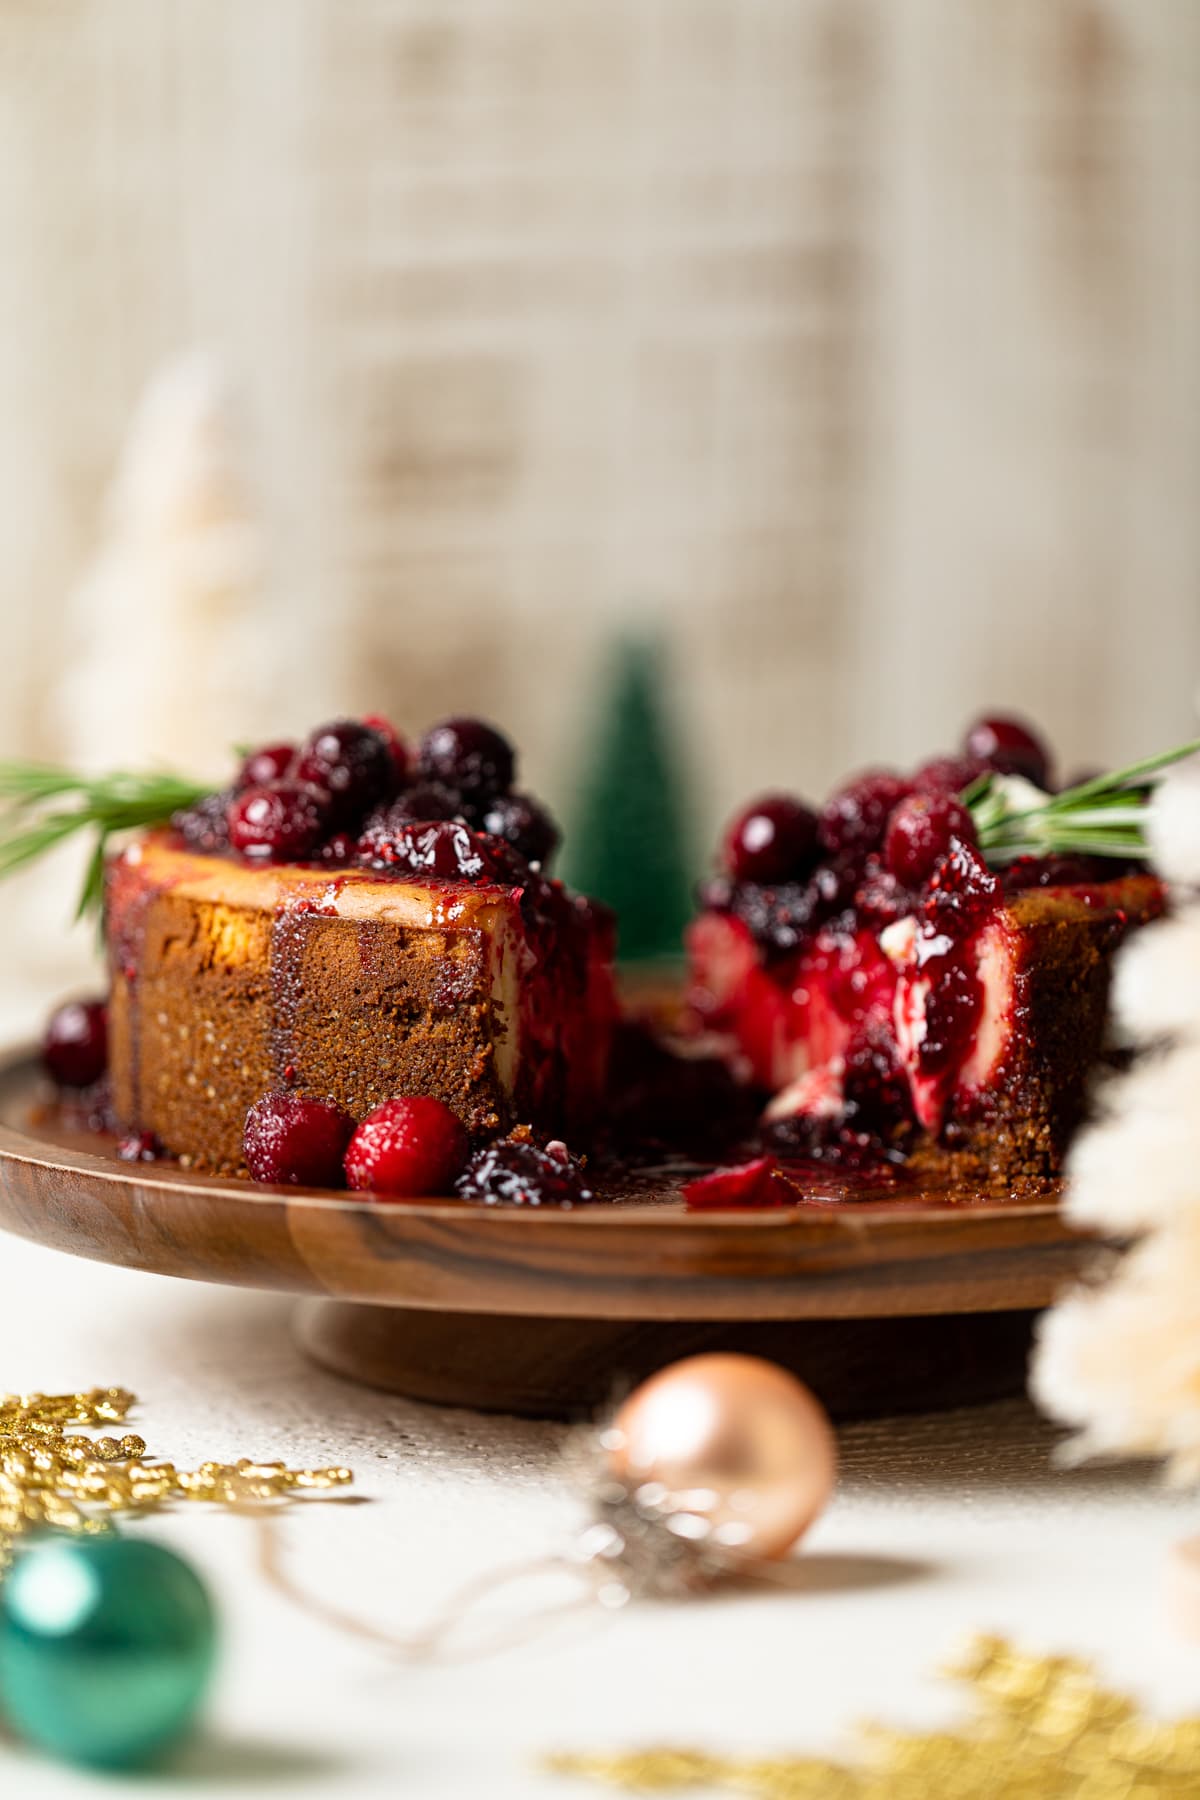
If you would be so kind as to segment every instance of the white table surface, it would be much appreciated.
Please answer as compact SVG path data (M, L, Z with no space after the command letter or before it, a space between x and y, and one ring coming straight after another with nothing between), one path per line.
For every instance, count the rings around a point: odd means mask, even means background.
M1092 1652L1110 1677L1168 1714L1200 1708L1200 1651L1174 1634L1164 1600L1169 1546L1196 1526L1196 1501L1165 1494L1144 1469L1054 1473L1050 1432L1022 1402L857 1426L842 1431L843 1472L837 1499L810 1536L799 1588L676 1604L640 1604L614 1617L587 1611L573 1625L487 1660L453 1666L400 1666L290 1604L259 1573L255 1528L243 1519L188 1508L146 1526L201 1565L219 1595L227 1640L206 1734L186 1751L173 1779L140 1779L136 1794L264 1795L566 1796L600 1790L540 1770L538 1756L554 1747L614 1749L660 1741L744 1751L833 1748L864 1714L915 1724L953 1712L954 1694L930 1673L969 1631L996 1628L1032 1649ZM316 1593L391 1631L415 1631L470 1574L538 1555L568 1540L580 1513L558 1467L559 1427L422 1407L358 1389L312 1368L292 1343L289 1299L213 1288L89 1264L3 1238L0 1386L9 1391L117 1384L135 1389L143 1403L136 1422L154 1453L188 1463L243 1454L353 1465L366 1505L313 1505L290 1512L282 1528L291 1569ZM0 1750L0 1792L37 1800L97 1791L91 1779L10 1750ZM534 1583L509 1603L540 1604L552 1596Z

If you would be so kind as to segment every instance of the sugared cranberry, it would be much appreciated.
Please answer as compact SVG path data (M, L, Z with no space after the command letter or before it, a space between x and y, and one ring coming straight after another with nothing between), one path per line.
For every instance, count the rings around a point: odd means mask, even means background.
M998 772L1021 775L1043 790L1050 786L1050 760L1048 750L1040 736L1021 719L998 715L979 719L967 731L964 742L965 751Z
M898 880L913 888L923 887L941 857L948 853L955 840L973 844L977 836L970 813L952 794L926 792L909 795L896 806L888 825L884 851L887 867Z
M250 787L261 786L284 778L290 771L296 756L296 747L290 743L281 742L264 746L253 751L243 760L235 785L239 791Z
M162 1145L154 1133L149 1131L134 1131L123 1136L117 1144L117 1155L121 1160L129 1162L154 1162L162 1155Z
M544 869L548 867L560 840L559 828L546 809L529 796L518 794L499 795L490 802L480 819L480 828L484 833L507 842L528 862Z
M107 1003L99 999L68 1002L58 1007L49 1017L43 1038L42 1053L43 1065L53 1081L59 1086L80 1089L89 1087L103 1077L107 1068Z
M466 1161L469 1145L466 1131L455 1113L441 1101L430 1097L398 1097L377 1107L355 1130L344 1156L345 1177L351 1189L404 1198L449 1194Z
M723 841L721 861L735 879L770 884L799 878L810 872L819 851L817 816L799 800L787 794L771 793L758 797L731 822Z
M936 757L921 765L912 777L912 787L919 792L934 792L960 795L984 774L989 772L989 764L976 757L965 755Z
M419 748L417 766L421 778L451 788L469 802L483 802L510 790L515 772L515 756L511 745L499 731L481 720L469 718L451 718L434 726L424 735Z
M356 824L367 810L393 790L394 777L391 747L379 731L355 720L337 720L316 729L301 748L295 767L295 779L325 790L331 797L333 819L340 824Z
M500 878L499 864L489 841L460 823L448 820L423 822L394 817L395 808L374 816L357 843L360 860L376 867L450 879L483 880Z
M358 856L357 839L353 834L345 831L337 831L322 842L316 851L316 860L322 864L337 868L345 867L355 862Z
M489 1204L500 1203L533 1206L569 1206L591 1202L597 1197L586 1179L582 1163L567 1152L566 1146L558 1142L541 1148L527 1135L518 1134L489 1144L472 1156L454 1188L462 1199Z
M892 772L885 770L869 770L835 792L825 804L819 819L820 841L831 854L857 858L881 847L891 811L910 790L910 784Z
M787 1205L795 1199L794 1190L779 1177L778 1165L774 1157L767 1155L737 1166L721 1168L683 1185L681 1191L689 1210L719 1210L733 1208L757 1208Z
M243 1157L254 1180L298 1186L331 1187L342 1186L342 1160L354 1129L353 1121L336 1106L285 1092L267 1094L248 1110L244 1127Z
M401 787L407 778L410 760L407 742L390 721L382 715L370 714L365 716L362 722L382 737L388 748L392 763L393 787Z
M249 789L235 797L228 808L229 837L232 848L252 861L301 861L310 856L326 831L329 821L329 797L324 791L298 779L288 779Z
M219 854L229 849L228 811L233 795L227 791L204 796L189 807L176 812L172 818L172 825L190 849L207 854Z

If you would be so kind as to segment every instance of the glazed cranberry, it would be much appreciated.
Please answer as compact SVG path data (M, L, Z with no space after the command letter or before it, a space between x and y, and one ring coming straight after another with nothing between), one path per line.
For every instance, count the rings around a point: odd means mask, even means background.
M494 728L479 719L452 718L433 726L422 739L418 752L417 769L423 779L448 787L468 801L482 802L510 790L515 772L515 755L507 739Z
M373 867L452 879L483 880L499 878L500 868L489 841L460 823L451 820L425 822L393 817L395 809L388 809L384 816L374 815L358 841L359 858Z
M467 1133L454 1111L435 1097L399 1097L381 1104L355 1130L344 1155L346 1181L352 1189L388 1196L408 1198L449 1194L465 1163L469 1148Z
M229 849L228 809L233 796L231 792L227 791L204 796L189 807L176 812L172 818L172 825L190 849L207 854L219 854Z
M337 1187L342 1185L342 1160L355 1126L352 1120L336 1106L285 1092L269 1093L249 1109L244 1126L243 1157L255 1181L311 1187Z
M410 757L406 741L389 720L381 715L371 714L364 717L363 724L373 730L385 741L391 758L394 788L403 785L408 775Z
M483 1147L473 1155L457 1181L455 1191L462 1199L489 1204L568 1207L593 1201L596 1197L586 1178L582 1163L570 1155L565 1145L558 1141L541 1148L527 1135L516 1134Z
M887 1025L873 1024L867 1026L851 1043L846 1052L843 1076L844 1123L857 1131L865 1132L882 1141L894 1142L914 1122L910 1086L899 1060L895 1039Z
M887 866L896 879L913 888L919 888L928 880L940 858L947 854L955 841L975 843L976 833L970 813L952 794L928 792L909 795L897 805L888 824L884 853Z
M922 907L926 933L960 943L978 929L993 910L1001 893L1001 884L969 842L956 840L931 874Z
M877 857L870 857L868 861L863 881L854 894L854 910L862 922L880 929L912 913L916 905L916 898L902 880L889 869L881 866Z
M910 790L910 784L888 770L869 770L834 793L826 803L820 815L819 830L821 843L831 854L851 857L860 856L881 847L891 811Z
M117 1155L121 1160L129 1162L154 1162L162 1155L162 1145L154 1133L147 1131L130 1132L121 1138L117 1146Z
M915 791L947 793L959 795L972 785L981 775L989 772L989 765L981 759L967 755L935 757L920 766L912 778L912 785Z
M735 1167L721 1168L683 1185L680 1191L689 1210L721 1210L731 1208L751 1208L774 1207L791 1203L795 1196L790 1186L779 1178L778 1165L774 1157L767 1155Z
M805 804L788 794L772 793L761 796L744 810L729 825L722 846L721 861L735 879L769 884L795 879L807 874L817 859L819 847L817 817Z
M107 1068L107 1004L101 1000L65 1002L52 1013L45 1029L42 1048L43 1065L53 1081L61 1087L81 1089L89 1087L103 1077Z
M293 744L281 742L267 745L253 751L244 759L238 774L236 786L239 791L251 787L264 785L284 778L290 771L296 756L296 749Z
M1037 733L1021 720L1009 715L980 718L967 731L964 742L965 751L998 772L1020 775L1044 789L1050 786L1050 760L1047 748Z
M329 798L325 791L293 778L246 790L233 798L228 810L229 840L233 849L252 861L302 861L311 855L326 832L329 821Z
M357 823L366 811L391 791L395 781L391 747L379 731L354 720L338 720L320 727L309 736L298 755L294 773L297 780L325 790L330 796L332 814L337 824Z
M480 820L480 828L484 833L507 842L529 863L544 869L549 865L560 840L559 828L546 809L528 795L506 794L497 797L489 803Z

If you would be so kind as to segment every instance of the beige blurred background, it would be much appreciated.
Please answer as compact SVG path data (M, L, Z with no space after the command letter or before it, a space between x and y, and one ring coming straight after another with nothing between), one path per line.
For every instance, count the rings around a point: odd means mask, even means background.
M1043 721L1066 763L1128 757L1191 733L1200 663L1200 5L1188 0L58 0L0 4L0 749L93 763L134 756L221 767L224 746L357 708L381 708L415 729L445 710L481 710L513 727L532 783L568 807L609 643L629 624L662 630L702 836L749 789L770 782L818 792L850 765L943 748L980 705L1023 707ZM13 886L0 970L9 987L63 978L61 868ZM141 405L117 494L105 501Z

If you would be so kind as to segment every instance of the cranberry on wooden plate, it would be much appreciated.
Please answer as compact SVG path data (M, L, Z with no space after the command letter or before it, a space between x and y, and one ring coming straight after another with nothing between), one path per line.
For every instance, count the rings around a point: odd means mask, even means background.
M467 1158L469 1143L465 1129L453 1110L433 1097L407 1096L385 1101L357 1126L346 1150L344 1164L347 1182L352 1189L394 1197L415 1198L450 1194Z
M354 1127L352 1120L336 1106L290 1093L269 1093L248 1110L244 1129L243 1155L251 1174L256 1181L300 1186L337 1187L342 1185L342 1159Z

